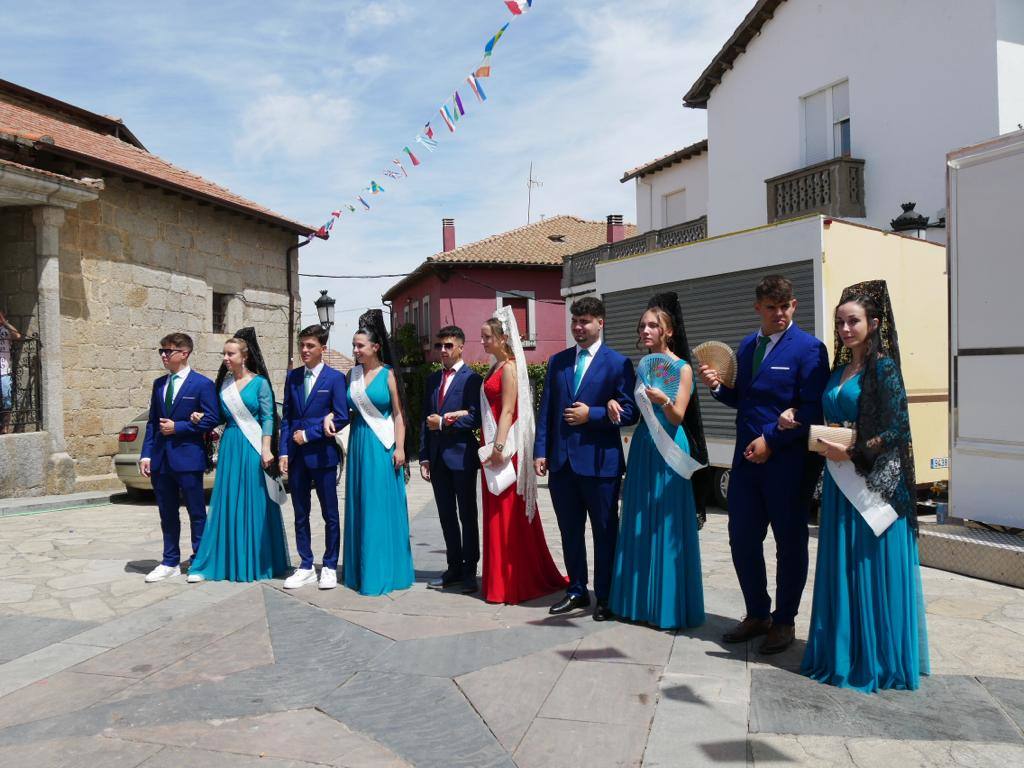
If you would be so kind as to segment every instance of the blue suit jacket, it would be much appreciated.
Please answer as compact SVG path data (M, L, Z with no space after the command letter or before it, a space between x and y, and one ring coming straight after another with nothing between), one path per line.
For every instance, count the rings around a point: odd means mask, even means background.
M175 396L170 413L166 412L163 393L169 375L161 376L154 382L148 420L140 458L149 458L151 462L151 471L202 472L206 470L206 456L204 444L204 434L217 426L220 420L220 405L214 383L192 369ZM175 421L175 433L165 437L159 430L160 418L169 418ZM204 412L204 416L198 425L191 424L190 415L196 411Z
M534 454L536 458L547 458L550 472L560 470L568 462L575 474L592 477L615 477L621 474L625 466L619 428L636 423L639 413L633 398L636 379L632 361L602 343L587 369L577 393L573 395L573 388L576 354L575 346L556 354L549 359L539 417L537 424ZM589 405L589 421L582 425L568 425L563 418L563 410L578 401ZM611 423L607 414L607 403L613 398L624 408L620 424Z
M743 452L750 442L763 434L772 452L769 462L794 462L802 465L807 453L806 443L809 425L822 423L822 395L830 374L826 347L822 342L793 324L764 358L757 374L753 375L753 359L756 348L757 332L748 335L741 343L737 355L739 368L734 388L721 387L713 396L724 404L737 409L734 466L744 461ZM796 420L803 426L790 430L778 430L777 419L780 413L791 407L796 409Z
M340 430L349 422L349 408L347 396L347 383L343 374L325 364L315 382L308 398L304 394L305 366L301 366L290 371L286 377L280 433L279 455L288 457L290 464L300 460L308 469L319 469L338 466L340 459L339 450L334 437L325 436L323 427L324 419L329 413L333 414L335 429ZM307 441L304 445L297 444L292 437L295 430L304 430Z
M424 393L423 412L424 418L420 432L419 460L433 463L441 459L451 470L474 470L479 467L478 442L473 431L481 426L480 397L482 378L465 364L453 376L440 410L438 404L443 370L434 371L428 378ZM435 414L440 415L465 409L469 414L436 431L427 428L426 417Z

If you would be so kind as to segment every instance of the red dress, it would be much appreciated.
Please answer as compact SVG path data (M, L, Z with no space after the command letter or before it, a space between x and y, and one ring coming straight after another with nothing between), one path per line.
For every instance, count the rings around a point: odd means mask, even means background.
M482 594L487 602L517 604L564 589L569 581L557 569L547 545L538 509L531 522L527 517L524 499L517 494L515 484L495 497L482 482L483 538ZM501 366L484 382L483 390L496 422L501 418ZM518 456L511 459L518 466Z

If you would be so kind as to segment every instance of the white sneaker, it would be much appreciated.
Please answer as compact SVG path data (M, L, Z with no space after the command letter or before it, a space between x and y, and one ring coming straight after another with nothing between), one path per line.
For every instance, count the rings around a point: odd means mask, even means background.
M321 570L319 582L319 589L323 590L336 588L338 584L336 570L331 568L323 567Z
M162 564L155 567L145 578L145 583L152 583L161 581L172 577L181 576L180 566L167 566Z
M189 573L186 579L186 583L199 583L205 581L205 577L198 573Z
M294 571L292 575L285 580L283 586L287 589L295 589L317 582L317 575L315 569L311 568L307 569L299 568Z

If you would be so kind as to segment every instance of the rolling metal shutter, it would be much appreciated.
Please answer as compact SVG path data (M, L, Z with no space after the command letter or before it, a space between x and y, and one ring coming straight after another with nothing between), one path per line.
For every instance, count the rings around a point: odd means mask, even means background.
M621 353L632 358L635 364L643 354L637 346L637 325L650 298L658 292L676 291L679 295L689 343L694 346L708 340L722 341L736 350L741 339L758 328L757 316L752 308L755 299L754 288L761 278L770 274L783 274L792 281L799 308L795 318L809 333L813 331L814 286L812 261L801 261L768 267L655 285L645 288L605 293L602 298L606 307L605 342ZM735 439L735 411L722 405L701 390L699 400L705 431L708 437Z

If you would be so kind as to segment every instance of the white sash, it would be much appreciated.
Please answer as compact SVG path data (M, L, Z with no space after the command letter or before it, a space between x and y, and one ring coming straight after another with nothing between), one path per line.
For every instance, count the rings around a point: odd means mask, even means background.
M221 393L224 402L234 421L262 461L262 428L243 401L234 380L232 375L228 373L222 386ZM273 478L264 471L264 476L269 497L279 505L283 505L287 500L287 495L281 478Z
M389 416L384 416L367 395L362 364L351 369L351 377L349 390L352 400L360 414L374 433L385 449L390 450L395 444L395 427L393 418ZM383 375L379 372L376 376Z
M645 391L646 386L638 376L636 387L634 391L635 399L638 406L659 453L669 467L681 477L685 479L690 479L694 472L707 466L696 461L679 446L666 431L656 416L653 405Z
M516 438L515 434L516 424L512 423L505 441L504 461L496 465L482 465L484 477L489 491L494 495L498 495L517 482L517 476L511 459L516 451ZM497 431L497 424L482 386L480 392L481 421L484 440L484 445L478 450L481 462L491 455Z
M881 495L867 487L865 478L858 474L851 460L839 462L829 459L827 463L828 470L840 491L857 510L868 524L878 538L898 517L896 511L884 499Z

